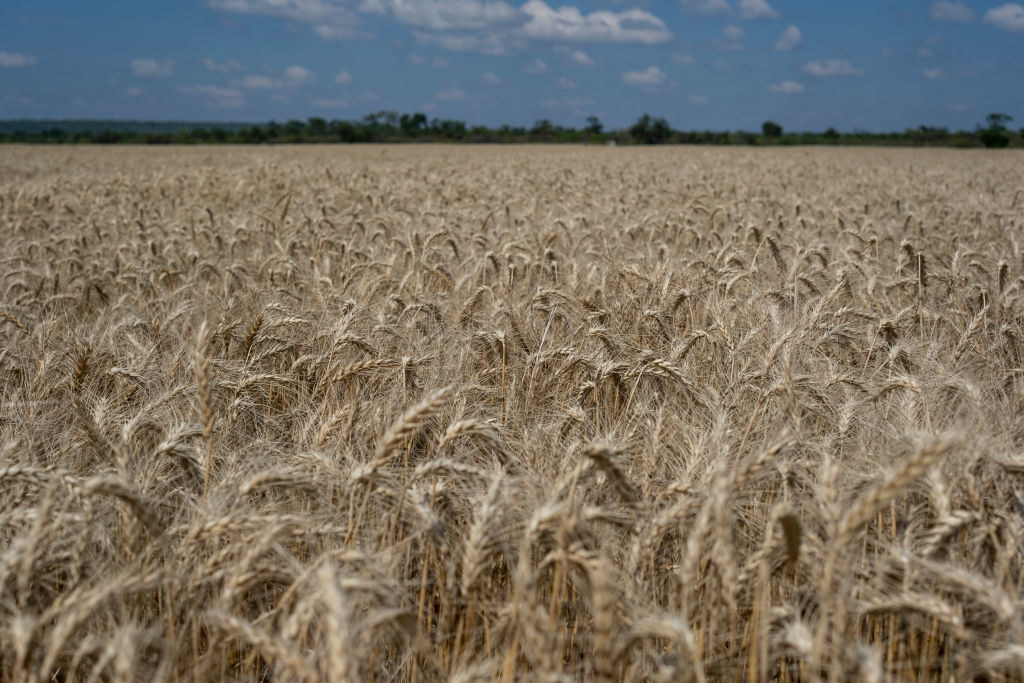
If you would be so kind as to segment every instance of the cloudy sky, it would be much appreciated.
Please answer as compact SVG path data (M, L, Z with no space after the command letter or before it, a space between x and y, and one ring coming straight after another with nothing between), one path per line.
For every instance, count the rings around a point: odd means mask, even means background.
M376 110L423 111L432 117L465 119L471 123L529 125L541 118L576 127L595 114L611 128L630 124L643 111L662 116L681 129L755 129L769 117L791 130L893 130L925 124L971 129L990 111L1006 112L1024 127L1024 4L999 2L862 0L858 2L813 2L805 0L472 0L110 0L4 0L0 5L0 118L113 118L259 121L317 116L354 119Z

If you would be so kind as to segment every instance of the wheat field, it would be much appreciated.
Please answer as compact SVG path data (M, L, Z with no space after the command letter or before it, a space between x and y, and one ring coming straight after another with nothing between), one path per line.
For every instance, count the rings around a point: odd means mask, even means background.
M397 681L1012 680L1024 675L1024 621L1022 617L1024 326L1024 154L922 150L386 146L258 148L5 147L0 155L0 391L0 678L12 681Z

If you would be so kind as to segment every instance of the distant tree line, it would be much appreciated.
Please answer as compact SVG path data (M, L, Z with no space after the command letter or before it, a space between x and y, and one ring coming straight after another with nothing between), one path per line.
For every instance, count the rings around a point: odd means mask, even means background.
M461 120L429 118L424 113L400 114L394 111L380 111L356 120L328 120L320 117L262 124L203 124L114 121L0 121L0 142L28 143L167 144L226 143L245 144L429 142L494 143L586 143L609 144L813 145L820 144L979 147L1024 147L1024 129L1013 131L1008 126L1013 117L999 113L988 114L985 124L971 130L951 131L946 128L925 126L892 133L840 132L831 127L821 132L786 132L777 122L765 121L759 132L737 131L684 131L673 128L666 119L645 113L629 128L606 131L597 116L590 116L581 128L559 126L546 119L537 120L530 128L505 125L499 127L471 126Z

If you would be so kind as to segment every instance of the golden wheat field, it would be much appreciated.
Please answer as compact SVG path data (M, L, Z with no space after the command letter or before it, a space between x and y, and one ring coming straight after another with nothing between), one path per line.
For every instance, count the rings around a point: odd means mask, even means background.
M7 146L0 150L0 392L0 675L4 680L395 681L1013 680L1024 674L1024 454L1024 258L1024 156L1020 153L915 150L392 146L276 148L96 148Z

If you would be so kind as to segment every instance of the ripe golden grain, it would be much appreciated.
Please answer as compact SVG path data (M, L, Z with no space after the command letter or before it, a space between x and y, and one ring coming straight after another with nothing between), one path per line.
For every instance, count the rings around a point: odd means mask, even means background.
M541 680L1016 680L1023 670L1020 576L1024 574L1023 387L1024 283L1017 200L1024 178L1021 153L946 150L530 147L58 148L5 146L0 161L0 218L5 250L0 285L0 654L0 680Z

